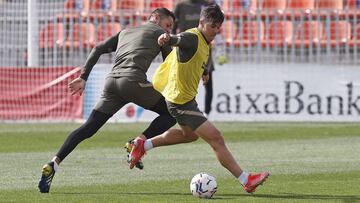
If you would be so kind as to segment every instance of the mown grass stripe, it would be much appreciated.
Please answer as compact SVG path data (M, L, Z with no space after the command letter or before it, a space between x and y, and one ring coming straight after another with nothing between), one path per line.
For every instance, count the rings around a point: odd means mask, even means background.
M144 160L145 170L129 170L125 161L125 154L122 148L99 148L91 150L76 149L64 162L54 179L53 186L70 186L100 184L133 184L145 181L154 181L188 179L194 174L200 171L206 171L217 177L232 177L217 161L211 149L204 141L194 143L160 148L150 151ZM360 137L341 137L325 139L303 140L229 142L228 146L244 169L253 171L270 170L274 175L285 174L339 173L338 172L360 171ZM0 190L30 188L35 187L40 176L41 166L49 160L54 152L38 153L0 153L0 178L2 182Z

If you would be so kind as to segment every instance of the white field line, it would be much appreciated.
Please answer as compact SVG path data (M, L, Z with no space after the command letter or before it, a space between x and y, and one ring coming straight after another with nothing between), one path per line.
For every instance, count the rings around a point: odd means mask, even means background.
M175 146L158 148L148 152L144 160L145 168L142 172L136 169L129 170L125 161L125 154L122 148L114 149L102 149L86 150L76 149L62 164L60 170L55 176L52 187L100 184L128 184L154 180L190 179L195 174L202 171L208 172L216 177L231 177L230 173L223 168L216 160L211 148L202 140L194 144L184 144ZM235 142L226 144L244 170L251 171L259 171L268 170L273 174L297 174L328 173L354 171L360 171L360 137L340 137L333 138L310 140L289 140L254 142ZM11 189L36 188L40 175L40 170L43 164L50 160L54 152L47 153L0 153L0 190Z

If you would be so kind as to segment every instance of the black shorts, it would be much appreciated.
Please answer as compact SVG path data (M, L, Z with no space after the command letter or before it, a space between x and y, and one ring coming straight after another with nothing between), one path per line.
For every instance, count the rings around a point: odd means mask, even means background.
M160 99L163 98L161 94L154 89L152 85L149 81L136 81L130 80L125 77L120 77L116 78L112 77L107 77L105 84L104 89L101 96L94 109L104 113L113 115L126 104L131 102L146 109L150 109L151 107L155 106Z
M202 124L207 121L207 119L204 115L199 109L196 101L194 99L184 104L177 104L167 101L166 101L168 109L170 113L176 120L179 125L183 125L188 126L194 131Z

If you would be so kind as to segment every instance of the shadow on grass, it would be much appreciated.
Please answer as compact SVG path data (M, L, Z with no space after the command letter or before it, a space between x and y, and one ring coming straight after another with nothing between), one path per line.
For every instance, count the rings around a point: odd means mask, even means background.
M213 199L219 199L217 200L226 199L235 199L241 197L264 198L264 199L295 200L338 200L344 202L360 202L360 196L356 195L329 195L307 194L302 194L286 193L283 194L252 194L254 195L248 194L223 194L215 195ZM88 192L84 193L78 192L66 192L62 193L60 192L58 193L52 193L55 194L78 195L117 195L135 195L152 196L156 195L169 196L189 196L192 194L186 193L175 193L171 192L169 193L163 192L165 193L142 192L109 192L101 193L103 192L96 193L92 192L88 193Z

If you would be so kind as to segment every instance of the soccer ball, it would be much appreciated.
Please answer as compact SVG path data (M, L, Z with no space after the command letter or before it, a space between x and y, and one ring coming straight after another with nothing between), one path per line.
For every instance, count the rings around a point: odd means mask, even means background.
M192 179L190 185L190 190L193 195L193 196L201 198L211 198L217 190L217 185L216 181L214 177L205 173L198 173L200 174L196 174Z

